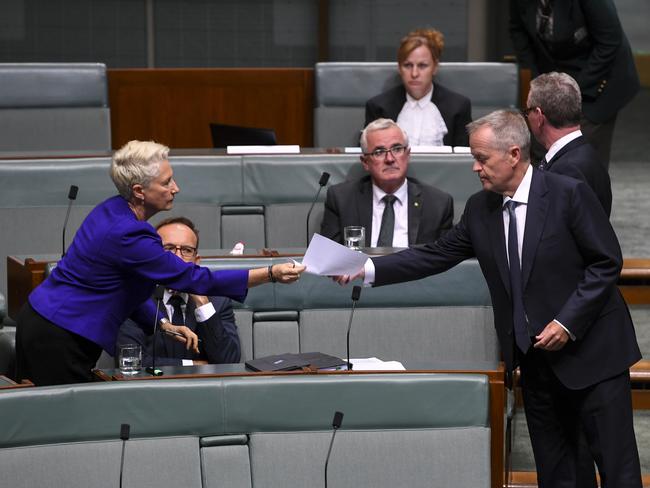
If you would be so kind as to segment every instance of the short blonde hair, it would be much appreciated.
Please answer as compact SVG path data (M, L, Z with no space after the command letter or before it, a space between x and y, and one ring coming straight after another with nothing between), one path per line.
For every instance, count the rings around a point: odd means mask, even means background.
M161 162L168 159L169 149L168 147L152 141L142 141L135 140L127 142L124 146L114 153L110 169L110 176L114 183L120 195L127 200L131 199L133 185L139 184L146 188L154 178L158 176Z

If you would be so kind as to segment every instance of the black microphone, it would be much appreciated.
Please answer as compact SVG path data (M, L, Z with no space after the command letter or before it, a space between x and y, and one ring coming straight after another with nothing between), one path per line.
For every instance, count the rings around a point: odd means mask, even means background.
M155 365L156 353L156 345L157 339L156 335L157 331L158 319L160 309L160 305L163 299L165 287L161 285L158 285L153 293L153 297L156 302L156 311L153 332L152 364L151 366L146 368L146 371L153 376L162 376L163 374L162 370L156 369Z
M309 222L311 213L314 207L320 193L322 189L327 183L331 174L324 172L321 175L318 183L319 187L315 196L308 211L306 221L306 246L310 245L309 244Z
M352 370L352 365L350 362L350 336L351 326L356 304L360 297L361 291L361 286L354 286L353 289L351 298L352 300L352 305L351 312L347 329L347 340L346 338L347 346L347 360L348 370Z
M66 256L65 255L65 237L66 229L72 204L75 199L76 199L79 188L75 185L71 185L69 190L68 197L69 201L65 218L62 231L62 257Z
M123 473L124 463L125 445L127 440L129 440L130 434L130 424L121 424L120 431L120 438L122 442L121 461L120 466L119 487L122 488L123 482Z
M328 484L328 465L331 452L334 440L335 435L338 429L341 426L344 413L336 411L332 422L333 431L326 459L325 466L325 474L324 472L325 480L325 488L327 488Z

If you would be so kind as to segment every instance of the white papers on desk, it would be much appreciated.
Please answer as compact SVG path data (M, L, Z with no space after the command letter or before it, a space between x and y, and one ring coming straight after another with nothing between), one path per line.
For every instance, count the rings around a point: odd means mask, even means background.
M353 366L353 371L401 371L406 370L402 363L395 361L383 361L375 357L369 358L349 359Z
M242 145L240 146L226 146L227 154L300 154L300 145Z
M471 148L467 146L454 146L453 150L455 154L456 153L463 154L467 154L471 153Z
M302 260L302 264L306 266L306 272L317 275L328 276L353 275L361 270L369 256L361 252L352 250L315 232L312 238Z
M441 146L423 145L417 146L411 146L411 154L435 153L452 153L452 147L445 145Z
M362 151L361 147L345 147L344 149L344 153L349 153L358 154L362 153Z

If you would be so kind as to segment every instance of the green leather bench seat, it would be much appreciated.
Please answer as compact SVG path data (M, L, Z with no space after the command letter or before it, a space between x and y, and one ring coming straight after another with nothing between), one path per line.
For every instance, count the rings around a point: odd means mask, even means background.
M331 486L348 486L347 479L362 487L427 486L490 486L490 438L488 381L484 375L408 374L247 377L236 378L121 382L13 390L0 393L0 409L10 422L0 423L0 471L6 486L117 486L121 450L120 423L131 424L131 440L126 442L124 486L234 486L238 487L277 486L301 488L320 484L334 410L344 412L343 428L337 435L330 463ZM402 483L395 484L398 475Z
M314 144L319 147L354 146L359 145L359 133L365 123L365 104L368 99L401 84L395 62L324 62L315 64L315 73ZM436 79L439 83L468 97L472 103L472 117L476 119L496 109L517 107L519 102L519 79L518 66L514 63L472 62L441 62L437 71Z
M106 65L97 63L0 63L0 134L0 151L12 152L63 151L70 153L109 151L111 147L110 112L108 104Z
M386 360L417 361L499 361L500 353L494 325L489 291L476 260L467 260L443 274L412 282L376 288L364 288L355 313L350 339L352 357L379 357ZM320 351L342 357L347 356L346 331L350 313L352 286L341 287L329 279L304 273L297 285L268 284L250 289L244 304L235 304L243 355L247 359L288 352ZM287 262L286 258L230 258L226 259L204 259L203 264L214 269L264 267L274 263Z

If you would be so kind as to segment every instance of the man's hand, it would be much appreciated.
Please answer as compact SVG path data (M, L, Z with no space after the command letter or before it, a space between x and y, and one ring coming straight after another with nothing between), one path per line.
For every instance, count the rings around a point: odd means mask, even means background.
M209 303L209 300L207 296L191 294L189 294L189 296L193 301L195 305L196 308L200 308L200 307Z
M539 335L534 337L538 340L534 345L535 348L550 351L557 351L563 348L569 339L569 336L565 329L556 322L552 320L543 330Z
M365 270L362 268L360 271L353 275L347 275L331 276L332 280L336 282L342 286L347 285L349 282L359 278L362 280L365 279Z
M195 353L199 353L198 344L198 337L192 330L185 326L178 326L174 325L169 322L164 322L161 326L162 330L175 340L176 340L185 344L187 350L192 349Z

